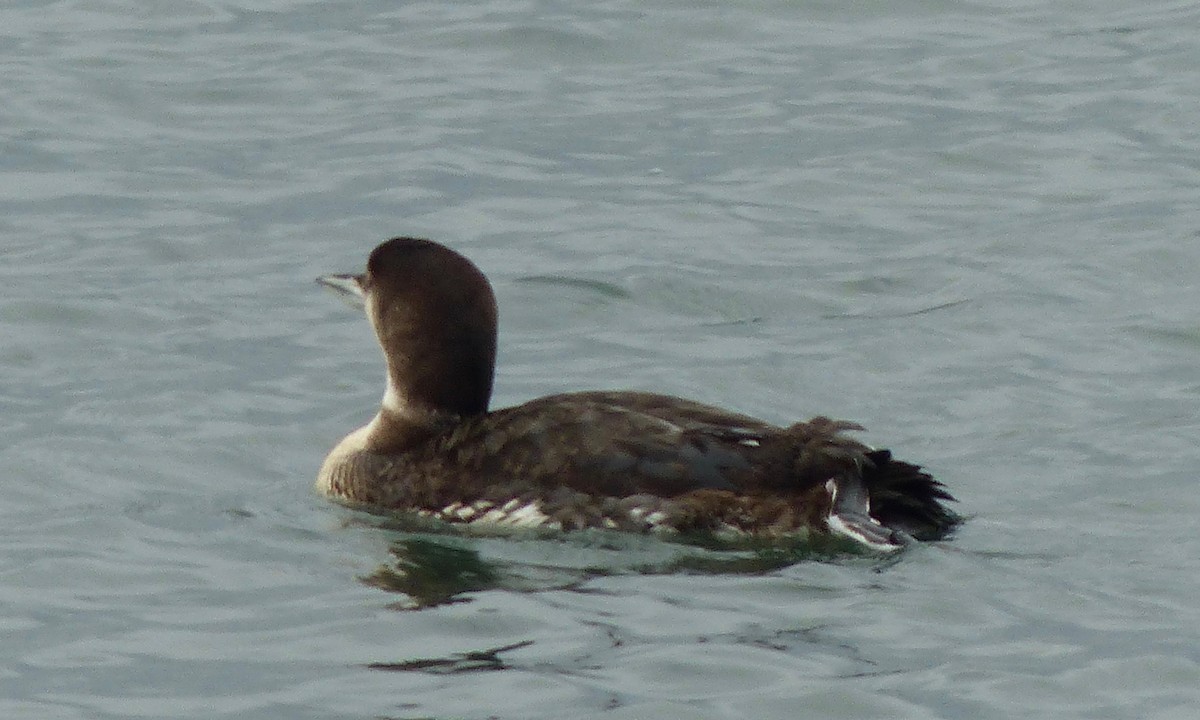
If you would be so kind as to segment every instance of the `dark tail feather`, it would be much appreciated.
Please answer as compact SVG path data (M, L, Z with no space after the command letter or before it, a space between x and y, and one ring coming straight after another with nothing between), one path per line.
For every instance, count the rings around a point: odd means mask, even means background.
M870 514L883 525L895 530L900 530L919 540L937 540L945 537L962 521L961 517L945 506L942 502L956 500L941 484L919 466L893 459L889 450L873 450L866 453L870 463L863 468L863 474L870 498Z

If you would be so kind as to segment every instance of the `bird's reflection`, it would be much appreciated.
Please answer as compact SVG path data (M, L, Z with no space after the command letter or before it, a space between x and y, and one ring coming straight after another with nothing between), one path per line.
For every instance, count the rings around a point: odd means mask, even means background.
M360 579L367 585L404 596L404 600L391 606L396 609L416 610L469 601L473 593L498 589L525 592L580 589L590 579L612 575L701 574L763 574L806 561L866 561L881 570L894 564L901 552L883 556L863 552L857 544L835 538L731 543L714 541L711 537L679 538L672 542L647 537L610 532L576 533L553 538L537 537L483 538L423 532L395 537L389 545L390 561ZM488 543L494 554L481 552L480 543Z

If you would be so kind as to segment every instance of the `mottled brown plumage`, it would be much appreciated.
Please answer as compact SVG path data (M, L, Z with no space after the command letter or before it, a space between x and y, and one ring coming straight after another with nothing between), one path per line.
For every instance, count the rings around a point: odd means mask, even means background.
M496 303L485 277L464 257L428 240L397 238L380 245L371 255L365 275L322 277L324 283L362 298L388 360L388 387L381 410L370 424L349 436L326 458L317 486L335 499L386 509L417 512L451 521L570 529L604 527L634 531L662 530L779 536L798 533L838 533L883 550L898 546L905 538L932 539L945 536L959 519L940 502L953 498L918 466L894 460L888 451L871 449L848 435L858 424L819 418L785 427L680 398L641 392L596 391L553 395L489 413L496 333Z

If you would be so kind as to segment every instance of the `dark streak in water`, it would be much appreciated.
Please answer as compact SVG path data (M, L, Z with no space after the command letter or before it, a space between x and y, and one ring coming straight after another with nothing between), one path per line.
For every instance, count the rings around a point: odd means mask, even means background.
M428 672L442 674L449 674L465 672L505 670L510 668L499 656L500 653L523 648L533 645L534 641L527 640L487 650L462 653L457 653L448 658L428 658L392 663L367 663L368 669L402 672Z
M881 319L911 317L930 313L966 304L970 300L964 299L962 300L952 301L911 311L894 313L872 313L850 314L831 314L823 315L822 319L847 319L851 320L866 319Z
M533 275L516 278L516 282L524 284L547 285L585 291L613 299L627 299L631 297L630 293L625 289L617 285L607 282L582 278L575 278L563 276L541 275Z

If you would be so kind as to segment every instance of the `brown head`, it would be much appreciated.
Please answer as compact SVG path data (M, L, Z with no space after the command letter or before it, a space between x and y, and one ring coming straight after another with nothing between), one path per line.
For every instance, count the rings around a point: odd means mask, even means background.
M462 417L486 412L492 389L497 333L497 309L493 292L485 276L471 261L451 249L425 239L398 237L380 244L370 255L365 273L358 275L338 275L319 278L320 282L361 300L388 362L388 388L383 401L383 412L414 423L450 415Z

